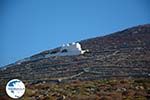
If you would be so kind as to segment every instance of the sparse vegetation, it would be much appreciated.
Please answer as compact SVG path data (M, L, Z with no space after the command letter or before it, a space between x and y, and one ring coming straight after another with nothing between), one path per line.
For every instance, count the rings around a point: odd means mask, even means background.
M131 80L127 79L117 80L112 79L110 80L103 80L85 81L75 81L68 83L58 83L60 84L52 83L41 83L29 85L28 83L26 86L26 91L24 95L21 99L24 100L146 100L150 99L150 95L149 91L150 87L150 83L149 79L141 79ZM0 99L1 100L1 98L6 98L2 100L9 100L9 97L3 94L4 95L0 97ZM4 94L4 92L3 88L2 90Z
M16 63L6 66L7 68L0 69L0 100L12 100L5 94L5 86L8 81L15 78L22 80L26 86L26 92L22 98L19 99L26 100L150 100L150 24L147 24L131 28L105 36L101 37L91 38L93 39L84 40L79 42L82 46L82 48L90 51L83 55L69 56L62 56L64 57L57 56L44 58L46 54L53 53L57 52L60 48L45 51L35 55L31 56L31 59L22 62L18 64Z

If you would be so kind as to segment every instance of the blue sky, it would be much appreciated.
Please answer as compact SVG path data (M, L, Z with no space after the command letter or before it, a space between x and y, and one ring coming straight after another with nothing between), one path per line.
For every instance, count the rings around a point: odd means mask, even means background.
M102 36L114 32L136 25L150 23L150 0L0 0L0 66L6 65L15 61L32 55L48 49L54 48L63 44L76 41L98 36Z

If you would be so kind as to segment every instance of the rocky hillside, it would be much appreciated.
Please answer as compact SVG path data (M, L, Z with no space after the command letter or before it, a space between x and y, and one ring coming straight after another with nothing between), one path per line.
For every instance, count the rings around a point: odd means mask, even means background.
M49 53L54 52L60 49L60 47L57 48L52 50L47 50L40 53L25 59L29 59L27 60L22 60L21 63L17 62L10 65L4 67L0 69L0 79L1 83L5 83L7 81L11 79L17 78L25 81L30 83L49 82L67 82L75 80L95 80L99 79L118 78L150 78L150 24L146 24L148 25L142 25L123 30L106 36L93 38L85 40L79 42L82 46L83 49L87 49L90 51L82 55L72 56L65 56L61 57L59 56L44 58L44 54L45 55Z

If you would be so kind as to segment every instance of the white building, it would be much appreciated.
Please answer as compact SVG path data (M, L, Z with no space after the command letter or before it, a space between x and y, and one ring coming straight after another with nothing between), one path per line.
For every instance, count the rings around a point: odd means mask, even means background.
M63 45L60 50L60 51L55 53L46 55L46 57L55 56L66 56L77 55L84 54L84 53L89 51L87 50L82 50L81 45L78 43L76 43L72 42L74 43Z
M78 43L76 43L72 42L74 43L63 45L60 49L60 50L50 52L52 53L47 54L43 57L44 56L32 58L30 57L25 58L21 60L15 62L15 64L19 65L23 62L30 61L32 61L43 58L46 57L44 58L55 56L68 56L77 55L84 54L84 53L89 51L87 50L82 50L81 45Z

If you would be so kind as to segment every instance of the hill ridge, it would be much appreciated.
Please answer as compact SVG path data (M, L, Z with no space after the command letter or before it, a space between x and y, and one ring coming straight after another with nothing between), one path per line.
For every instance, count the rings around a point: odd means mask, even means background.
M150 72L150 24L145 24L147 25L141 25L127 29L108 35L100 37L90 38L92 39L83 40L79 41L83 49L87 50L88 48L89 52L82 55L70 56L66 56L62 57L58 56L50 57L46 58L40 58L46 54L54 50L60 49L60 47L49 50L44 51L32 56L31 55L31 60L26 61L19 64L15 64L15 63L9 66L5 69L1 69L0 72L1 81L8 80L13 78L17 78L31 82L43 81L59 81L84 80L91 80L109 78L136 78L138 77L149 78ZM34 59L39 57L40 59Z

